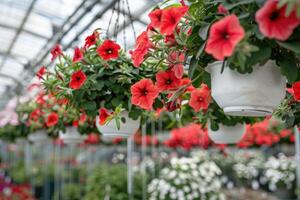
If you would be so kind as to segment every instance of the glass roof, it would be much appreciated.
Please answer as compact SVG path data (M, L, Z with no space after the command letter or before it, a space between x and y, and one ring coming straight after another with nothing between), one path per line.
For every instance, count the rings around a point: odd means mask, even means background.
M35 73L41 65L50 65L50 59L49 51L56 43L60 43L68 53L72 47L83 43L85 37L91 33L96 28L102 28L105 34L111 17L112 21L109 32L110 37L115 35L114 39L121 45L125 45L124 38L127 47L131 47L134 43L134 33L131 26L132 21L136 34L144 30L149 20L147 16L148 11L160 0L50 0L1 0L0 4L0 103L2 109L9 100L23 91L33 79ZM118 30L113 29L119 17ZM118 4L121 12L113 11L114 6L116 9ZM131 18L127 7L127 1L129 5L131 13Z

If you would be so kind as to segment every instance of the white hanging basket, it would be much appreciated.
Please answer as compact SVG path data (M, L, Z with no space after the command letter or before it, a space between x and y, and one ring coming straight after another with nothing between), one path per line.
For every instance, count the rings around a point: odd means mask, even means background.
M50 139L46 132L47 131L41 130L37 131L33 132L35 133L30 133L27 137L28 140L33 143L46 143L50 141Z
M75 144L84 142L87 137L86 135L80 135L80 134L77 129L78 128L72 127L67 127L65 133L61 132L59 133L59 137L64 143L69 144Z
M222 62L218 61L208 65L207 70L211 75L211 86L212 96L219 106L223 109L226 114L236 116L258 116L256 117L271 115L284 98L286 93L286 78L281 75L279 67L275 65L275 61L270 60L262 66L256 64L253 68L253 72L249 74L241 74L236 71L231 70L227 65L221 75Z
M211 130L209 123L208 125L208 134L210 138L214 143L219 144L234 144L239 142L242 138L246 130L246 128L245 124L237 124L234 126L226 126L222 124L219 124L219 129L216 131Z
M127 138L136 133L140 126L140 119L136 120L134 120L128 117L128 112L123 112L122 114L121 112L121 117L124 117L126 121L127 122L123 123L121 121L120 129L117 128L116 122L114 119L104 125L100 125L99 122L99 116L96 117L96 125L100 133L105 137L118 137Z

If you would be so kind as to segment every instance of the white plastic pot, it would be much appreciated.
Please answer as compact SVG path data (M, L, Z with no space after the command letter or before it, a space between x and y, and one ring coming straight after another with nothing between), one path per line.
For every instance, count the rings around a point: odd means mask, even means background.
M246 130L246 128L245 124L237 124L234 126L226 126L222 124L219 124L219 129L216 131L211 130L210 125L208 125L208 134L210 138L214 143L219 144L234 144L239 142L242 138Z
M231 70L227 65L221 75L222 62L219 61L208 65L207 70L211 75L211 86L212 96L219 106L223 109L226 114L236 116L266 116L272 114L273 112L285 97L286 91L286 78L281 75L279 67L271 59L267 63L262 66L256 64L253 68L253 72L249 74L241 74L236 71Z
M80 135L80 134L77 129L78 128L72 127L67 127L65 133L61 132L59 134L59 138L63 140L64 143L69 144L75 144L84 142L84 140L88 137L85 135Z
M30 142L35 143L46 143L50 141L50 139L46 132L44 130L40 130L38 131L37 131L28 135L27 138Z
M140 119L136 120L134 120L128 117L128 112L123 112L122 114L121 112L121 117L124 117L126 122L124 123L121 122L120 129L117 128L117 125L115 120L114 119L107 123L103 125L100 125L99 122L99 116L97 116L96 121L96 125L100 133L105 137L119 137L126 138L136 133L140 126Z

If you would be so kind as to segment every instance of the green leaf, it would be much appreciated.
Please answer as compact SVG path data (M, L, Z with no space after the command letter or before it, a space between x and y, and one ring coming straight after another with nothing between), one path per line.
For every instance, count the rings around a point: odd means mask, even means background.
M96 103L93 101L89 102L86 102L82 103L81 107L86 110L91 111L93 111L97 109Z
M294 60L289 57L284 57L286 58L281 58L278 60L278 64L281 68L281 70L282 74L286 76L288 80L289 83L292 83L296 81L298 77L298 70Z
M206 44L206 40L200 47L196 55L197 60L203 52Z
M154 109L162 108L164 106L162 102L157 98L156 98L154 103L153 106Z
M194 57L192 57L190 63L188 71L188 77L192 78L195 72L196 69L197 71L198 64L197 59Z
M300 42L298 41L297 41L281 42L277 41L278 44L283 47L289 50L293 51L297 54L300 54Z
M252 66L258 63L264 62L265 61L269 59L271 55L271 48L267 46L260 46L258 51L252 52L251 56L247 59L247 62L248 66Z
M227 10L231 10L231 9L236 7L242 5L248 4L256 2L255 0L245 0L241 1L237 1L239 2L233 4L225 3L223 5Z
M119 98L114 98L113 100L112 98L112 102L111 100L112 105L116 107L120 105L122 102Z
M92 86L94 86L93 90L94 89L99 91L103 89L102 88L104 87L104 82L102 81L97 81L97 83Z
M207 25L203 25L199 30L199 36L200 36L202 40L206 40L207 38L209 29L211 24L205 24Z

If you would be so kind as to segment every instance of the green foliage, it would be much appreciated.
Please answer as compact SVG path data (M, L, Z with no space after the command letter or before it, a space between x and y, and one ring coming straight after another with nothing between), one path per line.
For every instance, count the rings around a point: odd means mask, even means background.
M109 199L116 200L125 200L130 198L127 192L127 169L125 164L118 164L110 165L106 164L102 164L96 168L90 175L87 182L86 187L86 194L83 200L102 200L106 198L104 197L109 197ZM134 184L133 199L139 200L142 199L142 176L135 173L134 180Z

